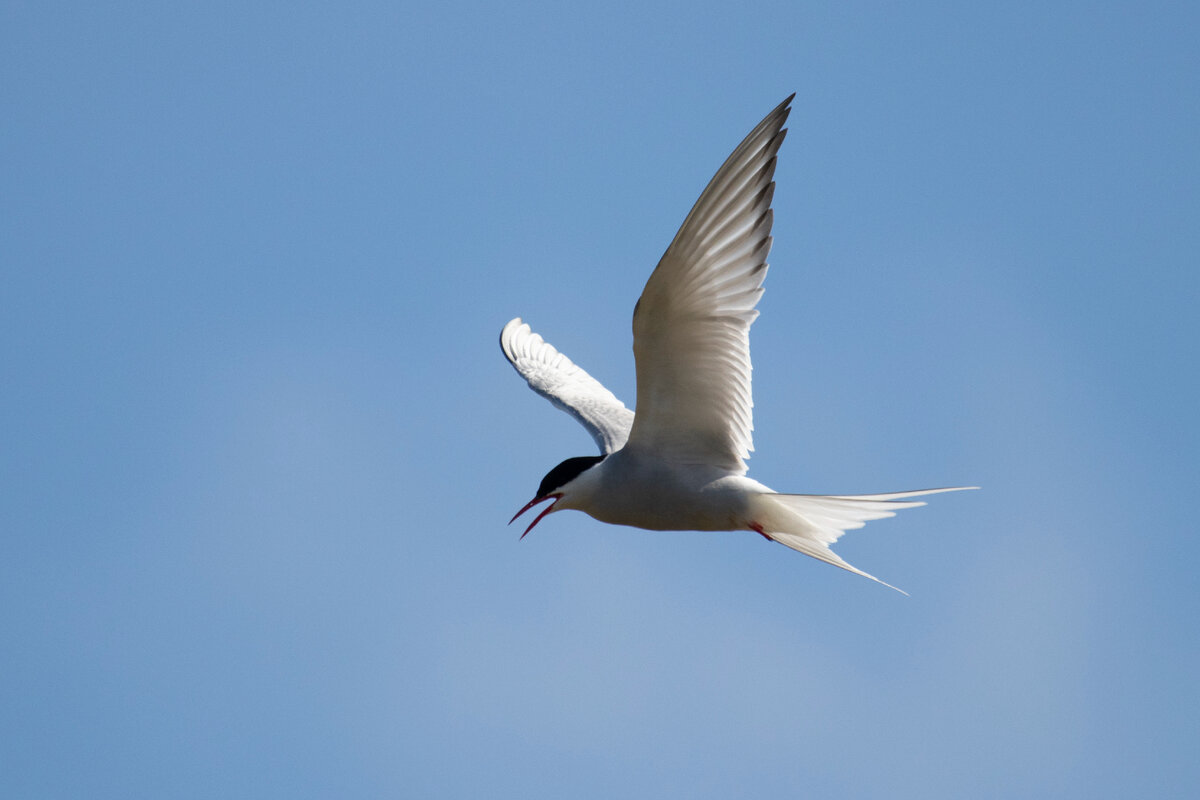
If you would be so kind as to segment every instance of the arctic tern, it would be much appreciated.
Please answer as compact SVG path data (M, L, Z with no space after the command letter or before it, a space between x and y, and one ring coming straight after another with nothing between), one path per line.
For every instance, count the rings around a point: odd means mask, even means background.
M499 339L504 354L531 389L577 419L594 439L602 454L565 459L544 477L535 496L510 522L541 502L551 501L522 533L522 538L550 512L577 509L602 522L653 530L750 531L810 556L896 589L843 560L829 547L846 531L925 503L911 498L978 487L954 487L878 494L828 496L779 493L746 476L752 432L749 329L756 317L771 246L773 177L793 94L766 116L737 147L707 185L648 280L633 313L633 347L636 365L637 413L516 317L504 326Z

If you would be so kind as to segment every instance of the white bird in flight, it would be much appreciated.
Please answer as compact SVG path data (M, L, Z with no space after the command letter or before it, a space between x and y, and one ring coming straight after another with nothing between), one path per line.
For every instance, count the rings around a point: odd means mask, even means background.
M568 458L545 475L534 497L509 523L540 502L551 501L524 531L522 538L548 513L570 509L581 510L599 521L653 530L752 531L810 556L894 588L843 560L829 548L846 531L862 527L866 521L893 516L895 510L925 505L913 497L978 487L957 487L854 496L781 494L746 476L752 431L749 329L756 316L771 245L773 176L794 93L764 118L725 161L698 199L645 285L633 315L637 402L635 412L516 317L503 327L499 340L505 356L533 390L578 420L598 444L601 455Z

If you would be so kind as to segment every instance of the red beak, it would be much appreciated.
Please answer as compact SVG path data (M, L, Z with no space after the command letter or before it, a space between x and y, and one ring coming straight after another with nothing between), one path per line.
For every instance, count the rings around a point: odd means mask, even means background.
M527 511L539 503L548 500L555 501L541 511L538 516L534 519L522 534L520 538L523 539L537 524L544 517L554 509L554 505L562 496L558 494L551 494L544 497L536 497L519 510L510 521L509 525Z

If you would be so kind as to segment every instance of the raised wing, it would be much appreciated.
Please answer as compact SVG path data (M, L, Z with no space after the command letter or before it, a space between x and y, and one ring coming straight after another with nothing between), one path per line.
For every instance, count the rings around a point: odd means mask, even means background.
M634 350L637 368L637 414L629 439L629 446L675 462L714 465L735 474L744 474L752 443L751 366L748 335L767 269L766 259L771 246L773 179L777 152L787 131L783 128L793 95L772 111L733 152L706 187L647 282L633 316Z
M500 345L507 359L533 390L576 419L586 428L604 454L611 453L625 445L635 414L600 383L545 341L518 317L505 324L500 336Z

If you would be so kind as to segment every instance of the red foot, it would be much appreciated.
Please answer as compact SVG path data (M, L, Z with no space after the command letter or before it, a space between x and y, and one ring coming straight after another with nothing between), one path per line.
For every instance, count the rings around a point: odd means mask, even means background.
M775 541L772 537L764 531L763 527L758 522L752 522L748 524L749 529L758 533L769 541Z

